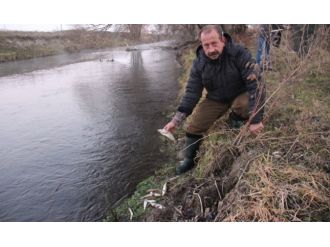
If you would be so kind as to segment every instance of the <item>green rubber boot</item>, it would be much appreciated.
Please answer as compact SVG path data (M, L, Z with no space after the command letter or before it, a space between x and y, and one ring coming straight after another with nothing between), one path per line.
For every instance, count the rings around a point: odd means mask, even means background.
M187 135L186 140L184 154L184 160L180 162L180 165L176 167L176 174L178 175L182 174L186 172L194 167L195 163L194 159L195 159L197 152L201 143L201 140L202 136L192 136L194 137L189 136L189 138Z

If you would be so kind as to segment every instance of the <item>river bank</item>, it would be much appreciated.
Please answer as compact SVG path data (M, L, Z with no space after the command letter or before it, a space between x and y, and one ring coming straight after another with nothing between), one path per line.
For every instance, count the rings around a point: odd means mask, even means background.
M145 179L138 184L134 193L133 194L123 198L113 205L109 211L107 217L102 221L143 221L146 216L145 213L142 197L150 193L150 191L162 191L164 185L168 180L172 180L175 173L175 169L178 159L178 155L184 144L184 132L182 129L178 129L175 135L177 142L175 143L165 137L159 135L159 137L163 143L159 151L164 154L166 158L166 162L161 165L161 168L156 170L153 175ZM177 55L176 56L177 61L181 66L181 72L178 79L179 89L177 98L175 102L172 102L168 110L164 115L164 124L172 118L181 97L184 92L186 80L189 73L194 56L196 47L198 46L198 42L186 42L185 45L180 45L174 46Z
M0 63L47 56L68 53L75 53L83 50L96 49L101 49L114 47L134 45L142 43L147 43L157 41L157 37L150 35L144 35L140 41L135 41L131 39L127 33L96 32L83 30L66 30L68 31L46 32L32 32L10 31L0 31Z
M160 152L166 153L167 160L160 169L156 170L153 176L148 177L138 184L134 193L135 194L123 198L114 205L109 211L108 215L103 221L145 221L148 217L148 213L144 207L144 199L149 199L147 195L153 191L162 192L165 184L169 181L173 182L179 186L187 179L183 176L179 178L175 176L175 169L179 159L181 159L183 155L181 150L184 146L184 139L185 133L183 129L179 128L176 133L177 143L175 143L162 136L158 136L163 140L163 145ZM195 57L195 51L198 45L198 41L193 42L186 42L183 44L175 47L177 61L181 66L181 73L178 79L179 89L177 99L171 106L168 112L164 116L164 124L172 118L180 99L183 95L193 61ZM256 35L253 31L246 36L236 36L236 41L240 43L249 45L254 51L257 48L253 46L253 40ZM154 221L158 221L156 218Z
M176 145L164 139L172 159L160 170L155 172L155 175L141 182L133 196L121 202L117 208L113 209L106 221L265 221L329 221L330 209L329 187L330 183L329 157L330 131L329 127L330 115L329 109L330 99L330 90L329 86L330 76L328 68L330 64L329 47L325 45L320 38L308 58L302 59L292 53L285 36L281 49L273 48L271 52L274 61L274 70L265 72L264 76L267 82L268 102L265 117L265 131L259 138L251 138L245 129L235 130L229 129L224 118L217 121L209 132L200 149L198 166L190 172L179 177L174 177L174 169L178 160L175 153L182 148L184 135L182 131L176 134L180 141ZM180 80L185 83L194 54L194 49L189 49L183 52L182 58L184 70ZM146 203L145 199L152 200L154 207L150 203ZM249 49L255 51L255 46Z

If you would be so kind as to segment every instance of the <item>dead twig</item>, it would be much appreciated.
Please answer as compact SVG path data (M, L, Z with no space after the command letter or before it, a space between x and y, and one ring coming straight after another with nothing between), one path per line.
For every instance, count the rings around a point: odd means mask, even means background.
M193 195L197 195L198 199L199 198L201 213L202 216L204 213L203 205L202 200L199 194L195 192L194 191Z
M217 184L216 180L214 180L214 183L217 190L218 196L219 194L219 199L222 200L222 197Z

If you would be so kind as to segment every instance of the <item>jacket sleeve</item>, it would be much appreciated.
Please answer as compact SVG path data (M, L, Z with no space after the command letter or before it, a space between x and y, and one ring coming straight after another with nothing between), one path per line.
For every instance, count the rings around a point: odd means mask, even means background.
M251 123L254 124L261 122L263 119L265 98L266 94L265 85L264 81L259 72L259 67L256 62L252 57L250 53L245 47L239 46L239 49L236 55L236 59L239 70L246 87L249 94L249 106L248 106L250 117Z
M199 101L201 97L203 89L201 70L198 67L198 58L196 58L193 63L193 65L191 69L189 78L186 87L185 92L182 98L179 106L177 110L180 112L186 113L187 116L191 114L196 105Z

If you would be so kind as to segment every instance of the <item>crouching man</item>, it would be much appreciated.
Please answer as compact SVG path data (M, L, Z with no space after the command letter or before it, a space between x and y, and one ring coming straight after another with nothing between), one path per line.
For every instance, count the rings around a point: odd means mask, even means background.
M228 33L223 33L219 26L213 25L206 25L200 32L199 37L201 44L197 49L196 54L187 84L185 92L175 115L171 121L165 125L164 129L172 133L176 130L188 116L192 114L190 123L186 130L185 154L184 159L176 169L176 174L181 174L193 168L197 152L201 143L202 138L205 133L217 119L221 117L230 109L230 122L234 124L240 122L249 121L249 131L254 135L258 135L264 128L262 121L263 117L263 107L265 100L265 88L263 83L259 74L259 67L255 62L250 53L242 46L234 43ZM195 108L201 97L204 87L207 91L207 97Z

